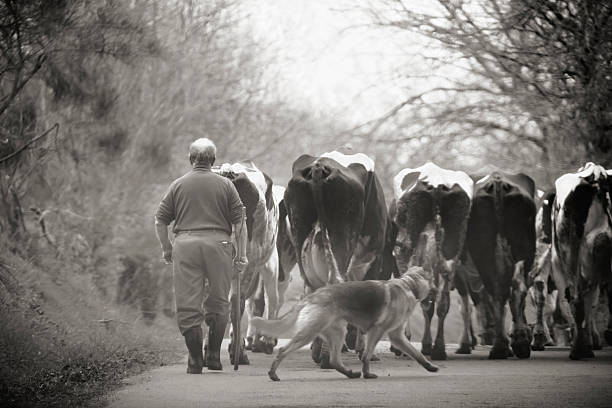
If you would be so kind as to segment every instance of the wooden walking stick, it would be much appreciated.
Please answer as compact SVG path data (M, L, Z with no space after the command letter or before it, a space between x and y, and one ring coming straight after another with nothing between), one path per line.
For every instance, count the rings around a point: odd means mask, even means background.
M235 270L235 289L234 304L235 314L234 318L235 323L234 328L234 371L238 370L241 345L241 336L240 331L241 324L240 320L241 314L240 306L241 308L240 291L240 275L239 271Z

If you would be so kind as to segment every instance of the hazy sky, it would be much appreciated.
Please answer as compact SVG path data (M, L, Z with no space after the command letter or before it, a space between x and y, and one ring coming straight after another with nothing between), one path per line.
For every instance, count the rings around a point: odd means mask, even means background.
M322 111L344 116L352 121L362 121L384 113L405 94L391 80L395 69L401 65L402 59L396 45L390 40L389 33L369 27L363 27L363 23L367 21L362 14L355 12L343 12L336 9L342 6L342 2L318 0L248 0L246 4L250 11L255 35L265 43L270 43L269 52L275 55L277 62L273 68L279 72L279 80L283 81L281 89L298 103Z

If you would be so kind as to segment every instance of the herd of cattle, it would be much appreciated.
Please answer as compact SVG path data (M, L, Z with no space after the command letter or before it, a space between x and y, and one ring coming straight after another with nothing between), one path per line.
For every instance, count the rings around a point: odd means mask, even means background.
M225 164L213 170L233 181L247 210L249 268L241 277L241 312L233 311L232 324L246 310L249 317L256 315L271 319L277 318L289 280L289 273L297 263L307 293L336 282L397 277L413 265L424 267L430 279L430 295L421 304L426 321L421 350L435 360L446 359L444 323L450 304L449 292L456 288L462 300L463 333L457 353L470 353L477 342L471 316L473 306L486 343L492 345L489 358L502 359L515 355L520 358L529 358L531 350L542 350L551 337L542 310L548 293L555 287L558 294L558 309L572 331L571 359L589 358L602 343L596 330L594 311L601 293L612 299L612 171L590 162L576 172L563 175L556 180L554 191L542 193L528 175L496 172L480 177L472 177L463 172L444 169L430 162L420 167L403 169L393 178L394 193L392 201L387 205L381 184L374 170L374 162L363 153L347 155L335 151L317 156L303 155L294 162L291 177L286 188L277 185L251 162ZM276 339L262 337L249 326L239 359L241 364L248 364L247 350L272 352ZM532 331L525 318L525 301L530 286L536 291L537 321ZM317 341L313 346L313 359L325 367L329 362L325 345ZM349 330L347 346L359 351L363 346L359 333ZM509 338L505 323L506 302L512 314L512 331ZM438 318L436 337L432 343L430 328L434 310ZM612 344L612 324L610 320L604 337Z

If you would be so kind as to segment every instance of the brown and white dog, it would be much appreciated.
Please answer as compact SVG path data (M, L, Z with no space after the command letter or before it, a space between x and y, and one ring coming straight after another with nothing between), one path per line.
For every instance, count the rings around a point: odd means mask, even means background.
M267 320L256 317L250 322L260 331L271 336L278 336L294 332L293 336L286 346L280 349L268 373L272 380L279 381L276 371L282 360L288 355L309 343L317 336L323 337L330 345L330 366L350 378L359 378L362 373L356 373L344 366L341 360L341 349L345 339L347 322L353 325L365 332L365 347L361 359L364 378L376 378L376 375L370 372L370 357L376 345L383 335L387 333L392 344L401 351L409 355L422 365L426 370L434 372L439 369L411 344L405 336L405 328L409 317L417 305L430 293L430 283L421 267L412 267L399 278L383 281L352 281L337 283L323 287L305 297L295 307L279 320Z

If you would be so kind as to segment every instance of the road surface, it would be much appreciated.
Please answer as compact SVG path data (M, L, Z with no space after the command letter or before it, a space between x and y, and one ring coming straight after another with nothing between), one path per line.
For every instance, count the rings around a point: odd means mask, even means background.
M224 343L223 354L224 372L209 372L205 369L202 375L185 375L186 363L159 368L127 380L125 387L108 397L111 408L162 407L186 407L193 408L216 407L450 407L612 407L612 347L596 352L596 360L569 361L567 348L557 348L533 353L530 359L487 360L488 348L479 347L470 355L455 355L449 345L449 360L436 363L442 368L436 373L429 373L414 361L396 357L388 351L388 342L381 341L377 348L382 361L371 363L372 371L380 376L375 380L348 379L334 370L320 370L310 359L309 350L305 348L288 357L278 369L281 382L273 382L266 376L274 355L250 353L251 366L243 366L235 373L231 367ZM354 370L359 369L360 364L354 353L345 353L343 357L345 364Z

